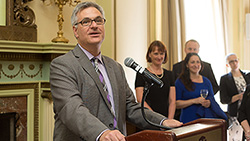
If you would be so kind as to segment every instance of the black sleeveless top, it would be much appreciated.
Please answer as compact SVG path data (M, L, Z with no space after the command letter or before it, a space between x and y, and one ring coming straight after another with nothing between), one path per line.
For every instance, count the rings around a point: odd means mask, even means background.
M175 85L173 72L165 69L163 69L164 73L164 76L160 79L162 80L164 84L162 88L161 88L157 85L153 85L150 89L146 99L147 104L151 107L153 111L157 112L167 117L168 117L169 101L169 95L170 87ZM144 87L145 85L145 83L144 76L138 73L136 74L135 87L135 88L140 87ZM160 76L162 75L157 75Z

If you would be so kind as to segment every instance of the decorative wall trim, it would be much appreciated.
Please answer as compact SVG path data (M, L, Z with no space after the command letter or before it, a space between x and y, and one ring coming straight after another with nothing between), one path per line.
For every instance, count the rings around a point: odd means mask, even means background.
M40 72L40 76L42 79L42 72L43 64L40 64L39 69L38 71L33 74L29 74L26 70L25 72L24 65L22 64L21 63L18 71L16 74L6 74L10 71L7 71L5 72L2 67L2 64L0 64L0 80L2 77L1 73L2 75L3 73L3 77L4 76L11 79L15 78L20 75L21 75L21 78L23 78L23 75L27 76L28 78L32 78L36 77ZM8 67L9 70L13 70L14 69L14 65L10 64ZM34 69L34 65L30 64L32 65L29 65L29 69L32 70Z
M50 61L59 56L63 54L59 53L61 54L40 54L24 53L4 53L0 52L0 60L3 61L10 61L8 60L15 61Z
M40 114L39 118L40 123L39 132L39 137L40 141L53 141L53 134L55 121L54 119L54 115L55 115L53 111L53 101L48 99L42 95L47 94L51 96L50 87L50 83L48 82L41 82L41 96L39 100L40 102L39 109L41 113Z
M42 89L41 97L43 98L47 98L48 100L52 101L52 97L51 90L49 89Z
M42 82L41 85L41 96L42 98L46 98L52 102L52 94L50 88L50 83L48 82Z
M0 51L2 52L19 53L66 53L74 47L75 47L75 44L71 44L53 43L46 44L44 43L36 43L30 42L14 41L10 41L0 40Z
M19 26L32 27L36 28L37 27L35 23L35 15L32 9L28 7L29 6L25 4L28 2L33 0L15 0L14 3L14 12L13 10L14 14L14 23L12 24Z
M35 15L32 9L29 8L26 3L33 0L6 0L6 26L0 26L0 39L3 40L22 41L36 42L37 40L37 27L35 24Z
M66 53L71 50L75 47L75 44L66 44L54 43L46 44L38 43L26 42L8 41L0 40L0 60L7 61L50 61L59 56Z

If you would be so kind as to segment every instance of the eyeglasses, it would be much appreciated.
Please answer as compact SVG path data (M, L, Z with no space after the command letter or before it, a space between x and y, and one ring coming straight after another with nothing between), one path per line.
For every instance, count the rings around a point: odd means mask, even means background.
M231 60L230 59L229 64L231 64L235 62L237 63L239 59L234 59L236 60Z
M94 21L97 25L101 25L105 24L106 20L106 19L99 17L96 18L92 20L93 19L87 18L85 18L79 22L74 25L81 24L83 26L88 26L92 25L93 20Z

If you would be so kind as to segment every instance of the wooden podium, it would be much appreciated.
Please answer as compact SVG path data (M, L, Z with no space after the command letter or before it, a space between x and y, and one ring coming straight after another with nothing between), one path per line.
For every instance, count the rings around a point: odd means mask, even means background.
M221 119L198 119L191 122L185 124L181 127L172 129L172 130L163 131L151 130L146 130L132 134L126 137L126 141L225 141L227 140L226 125L226 121Z

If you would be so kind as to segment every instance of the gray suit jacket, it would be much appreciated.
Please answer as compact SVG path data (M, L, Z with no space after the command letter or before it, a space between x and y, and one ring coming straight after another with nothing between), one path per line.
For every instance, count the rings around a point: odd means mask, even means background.
M72 141L83 140L87 140L94 141L100 133L106 129L114 129L113 124L113 120L114 116L111 112L111 106L107 100L102 85L94 68L91 62L79 46L77 46L66 54L56 58L52 61L50 71L50 77L51 89L54 105L55 121L54 136L54 140ZM152 127L146 123L141 114L140 104L136 103L135 98L127 83L123 69L121 65L113 60L103 55L102 58L110 80L114 97L114 101L117 124L117 129L126 136L126 120L136 125L141 128L151 129ZM146 109L146 114L148 119L155 123L159 123L165 117Z

